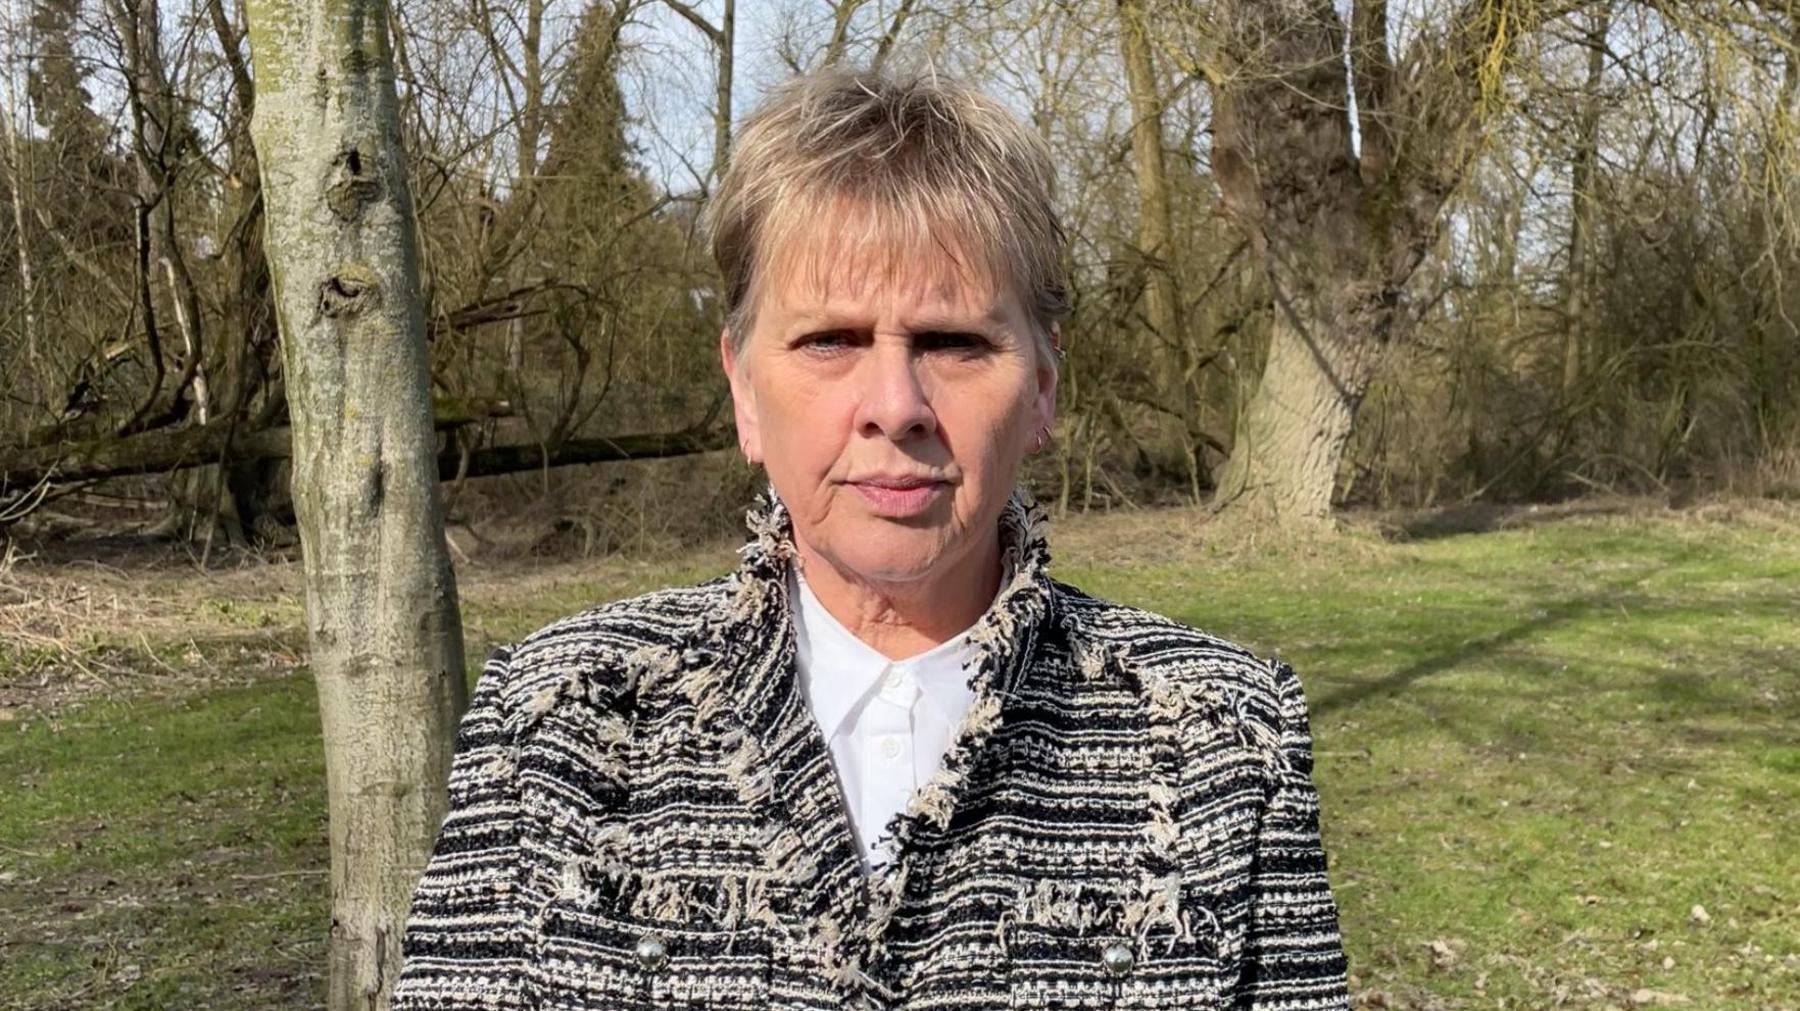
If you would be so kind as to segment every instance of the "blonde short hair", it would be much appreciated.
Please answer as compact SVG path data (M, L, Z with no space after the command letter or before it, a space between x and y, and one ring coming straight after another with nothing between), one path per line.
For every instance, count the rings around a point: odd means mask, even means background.
M775 265L770 251L793 248L797 235L824 222L875 240L889 258L934 258L965 253L980 260L958 268L979 268L992 283L1010 282L1034 325L1039 349L1049 361L1051 327L1069 308L1061 257L1064 234L1052 204L1053 169L1047 144L995 100L970 87L927 75L904 78L833 68L802 75L783 85L748 118L733 148L730 163L705 214L705 225L725 288L726 323L734 346L740 349L753 321L760 276Z

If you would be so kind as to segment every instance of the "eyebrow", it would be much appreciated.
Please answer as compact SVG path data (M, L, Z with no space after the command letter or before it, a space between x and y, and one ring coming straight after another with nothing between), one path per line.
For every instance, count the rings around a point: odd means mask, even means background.
M906 330L911 333L934 333L976 331L986 332L997 328L1005 321L1003 303L996 302L988 312L967 315L929 314L907 321ZM870 327L865 318L854 317L847 313L824 312L798 316L789 324L792 331L865 330Z

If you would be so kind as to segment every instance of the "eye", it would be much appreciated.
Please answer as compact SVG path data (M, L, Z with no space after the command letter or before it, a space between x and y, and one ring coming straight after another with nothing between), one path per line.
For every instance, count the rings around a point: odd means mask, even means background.
M984 351L991 347L990 341L984 336L978 333L962 331L925 331L914 335L914 344L919 350L927 352L938 351L947 351L969 353Z
M833 352L843 350L854 345L855 335L845 330L829 330L803 334L792 343L793 348L824 352Z

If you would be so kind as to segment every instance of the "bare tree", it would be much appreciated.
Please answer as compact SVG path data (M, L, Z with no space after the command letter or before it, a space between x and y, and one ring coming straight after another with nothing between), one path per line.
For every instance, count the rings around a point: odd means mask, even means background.
M723 0L718 23L711 22L694 6L681 0L663 0L663 2L705 36L715 55L714 96L712 112L714 131L711 183L715 184L728 166L732 136L732 113L734 62L736 39L736 0ZM855 2L845 5L853 15Z
M1583 335L1591 277L1589 251L1596 199L1594 191L1599 154L1602 101L1600 89L1606 63L1607 39L1612 21L1612 3L1608 0L1589 12L1590 23L1583 37L1587 52L1585 84L1580 99L1576 146L1571 168L1570 221L1567 276L1565 281L1566 333L1563 378L1564 398L1576 397L1584 369Z
M1203 352L1191 331L1180 290L1183 246L1175 241L1171 185L1166 168L1164 102L1153 49L1152 13L1146 0L1118 0L1119 36L1131 111L1130 139L1137 199L1137 222L1133 289L1141 289L1142 316L1151 337L1151 380L1144 391L1120 390L1123 394L1148 405L1180 425L1182 455L1192 494L1198 499L1203 486L1211 487L1211 476L1204 473L1203 455L1213 439L1205 433L1201 418L1205 396L1203 369L1217 357Z
M1153 60L1145 0L1119 0L1120 39L1131 104L1131 143L1138 201L1138 254L1143 275L1144 311L1159 349L1163 371L1174 379L1170 393L1184 395L1182 350L1186 343L1177 294L1169 187L1165 172L1162 102Z
M22 108L14 78L22 64L19 55L19 43L25 27L17 16L13 0L8 0L5 27L6 47L2 56L5 90L5 107L0 109L0 140L5 149L8 194L14 224L18 274L20 282L20 308L28 359L35 364L39 354L33 260L26 215L27 189L31 175L19 137L23 128Z
M703 356L719 324L715 277L695 230L697 204L730 155L732 90L749 76L836 61L927 66L974 80L1021 111L1056 151L1073 300L1058 451L1066 502L1098 507L1183 494L1305 521L1328 519L1333 504L1662 486L1708 463L1745 473L1794 458L1797 226L1795 9L1785 0L1651 4L1612 0L1339 0L1113 0L1109 4L780 0L772 53L739 51L736 0L655 0L675 17L639 18L653 0L477 0L398 7L394 54L414 197L437 426L458 478L718 445L717 376ZM22 516L105 476L163 473L115 490L169 506L150 521L135 508L115 531L282 543L294 534L285 483L292 432L265 257L261 172L245 131L256 100L236 1L9 0L0 241L0 513Z
M332 913L328 1007L336 1011L387 1008L410 898L446 811L445 791L456 723L468 701L456 587L444 540L426 341L409 186L402 154L387 4L379 0L247 0L249 35L258 91L252 129L258 151L293 434L293 484L303 551L311 668L319 690L329 794Z
M1275 297L1276 311L1261 383L1246 405L1220 489L1222 503L1284 523L1329 523L1337 477L1359 408L1389 344L1406 329L1405 286L1436 240L1442 209L1480 143L1516 43L1552 13L1550 3L1471 0L1455 5L1443 27L1420 27L1398 66L1390 53L1387 0L1355 0L1347 33L1332 0L1220 0L1202 31L1213 43L1202 69L1214 92L1214 172L1227 207L1249 235ZM1351 94L1361 150L1353 147Z

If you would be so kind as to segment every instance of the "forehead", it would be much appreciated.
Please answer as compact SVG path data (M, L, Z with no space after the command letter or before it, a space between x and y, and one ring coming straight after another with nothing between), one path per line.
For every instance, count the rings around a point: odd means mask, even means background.
M1013 286L1003 278L986 243L975 241L964 229L937 222L910 224L865 209L840 204L795 218L770 245L759 295L766 309L808 314L873 311L879 303L896 302L936 313L1001 317L1013 306Z

